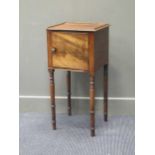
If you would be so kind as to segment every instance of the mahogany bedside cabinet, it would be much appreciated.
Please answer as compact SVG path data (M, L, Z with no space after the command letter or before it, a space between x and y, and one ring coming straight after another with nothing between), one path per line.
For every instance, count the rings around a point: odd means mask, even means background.
M68 111L68 115L71 115L71 71L84 72L88 73L90 77L89 83L90 87L90 116L90 130L91 136L95 136L95 99L94 101L95 95L95 72L101 67L103 67L103 78L104 100L104 120L107 121L108 113L108 51L109 25L101 23L72 23L66 22L57 25L51 26L47 28L47 35L48 57L48 69L50 77L51 104L52 116L52 123L53 129L57 129L56 128L55 93L54 71L57 69L62 69L66 70L67 74L67 85Z

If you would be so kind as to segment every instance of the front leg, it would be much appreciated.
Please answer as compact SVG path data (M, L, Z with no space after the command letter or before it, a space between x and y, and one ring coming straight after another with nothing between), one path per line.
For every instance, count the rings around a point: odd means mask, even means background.
M55 104L55 90L54 75L54 70L52 69L53 70L49 70L50 80L50 89L51 103L52 118L52 124L54 131L56 128L56 119Z

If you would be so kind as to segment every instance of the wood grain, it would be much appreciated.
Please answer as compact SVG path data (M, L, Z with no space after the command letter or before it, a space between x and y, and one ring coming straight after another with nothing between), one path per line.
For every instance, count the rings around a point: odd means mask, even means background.
M56 49L56 52L53 54L49 54L52 64L49 64L53 66L52 67L76 69L81 70L88 70L88 34L86 33L67 32L66 32L52 32L51 35L51 49L52 47Z
M48 67L52 67L52 61L51 56L52 58L51 49L51 38L50 40L52 31L47 30L46 33L47 31L47 46L48 60Z
M95 59L94 61L95 57L94 55L95 55L94 51L95 53L94 48L94 33L90 32L92 33L89 33L89 73L92 75L94 75L95 71Z
M90 86L89 90L90 92L90 130L91 136L95 136L95 78L95 73L100 67L104 68L103 78L104 98L104 120L107 121L108 119L108 71L109 39L109 25L100 23L63 23L54 26L50 26L47 30L48 57L48 67L50 75L51 102L52 116L52 121L53 129L56 129L55 101L55 94L54 73L54 69L62 69L67 70L67 85L68 111L68 115L71 115L71 71L84 72L89 72L90 78L89 84Z
M66 22L62 23L48 27L48 30L54 30L69 31L81 31L92 32L90 31L94 32L107 27L109 26L109 24L101 23L81 23L75 22L73 23L69 22Z

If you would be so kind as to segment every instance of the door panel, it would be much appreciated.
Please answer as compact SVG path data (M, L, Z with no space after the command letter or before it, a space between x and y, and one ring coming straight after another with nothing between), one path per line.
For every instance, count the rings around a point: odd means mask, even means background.
M65 32L52 32L51 35L51 42L53 51L52 56L52 61L53 67L60 68L65 68L83 70L88 70L88 35L87 33Z

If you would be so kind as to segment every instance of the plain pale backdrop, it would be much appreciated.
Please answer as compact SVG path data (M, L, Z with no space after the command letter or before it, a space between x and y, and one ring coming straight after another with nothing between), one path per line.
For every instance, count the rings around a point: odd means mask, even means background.
M49 82L47 68L47 56L46 29L48 26L66 21L79 22L105 22L111 25L110 29L109 62L109 97L114 98L115 99L108 101L113 109L111 109L111 113L113 114L125 111L125 114L134 114L134 92L135 62L134 55L135 57L134 36L134 0L77 0L20 0L20 78L20 111L33 111L37 110L41 111L45 111L49 109L49 100L42 97L49 96ZM72 96L83 97L89 96L89 75L81 73L72 73ZM66 96L66 71L55 71L56 92L56 96ZM96 75L96 97L102 97L103 93L102 89L103 87L102 81L103 71L101 68ZM75 100L75 110L80 111L88 108L89 104L78 106L76 103L83 104L81 103L88 102L88 100L83 101ZM57 105L57 110L61 112L65 110L63 103L66 103L65 98L57 101L61 105ZM103 103L100 99L97 103ZM99 105L97 109L102 109ZM32 96L38 96L32 99Z

